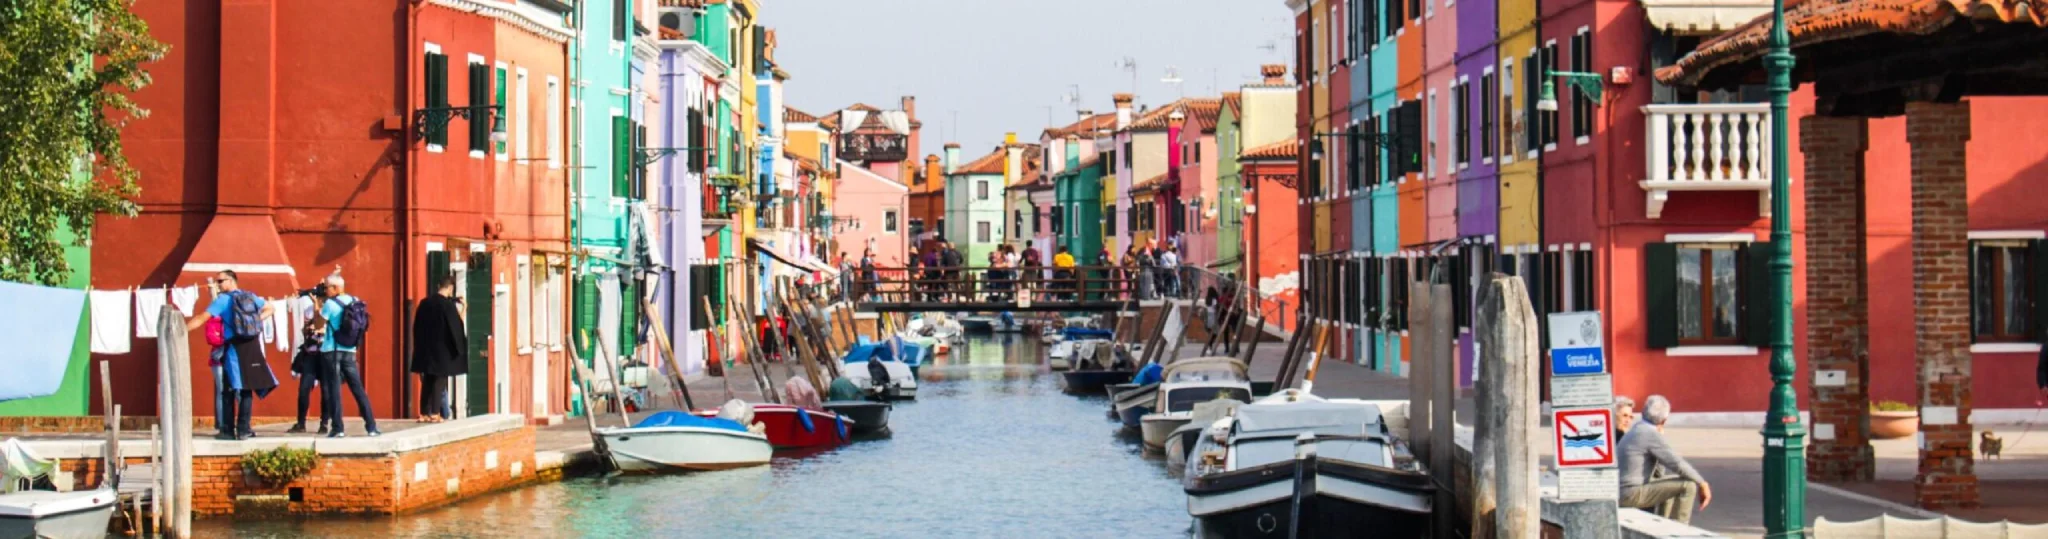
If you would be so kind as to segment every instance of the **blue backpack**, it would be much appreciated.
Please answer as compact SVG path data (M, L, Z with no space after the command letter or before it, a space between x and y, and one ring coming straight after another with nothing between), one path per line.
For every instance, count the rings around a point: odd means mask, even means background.
M370 324L370 316L368 312L366 302L358 298L351 298L355 300L343 307L338 330L333 335L334 342L338 347L355 348L361 346Z
M238 290L231 293L231 304L232 318L229 325L232 335L232 340L236 342L244 342L258 338L262 335L264 323L261 307L256 296L245 291Z

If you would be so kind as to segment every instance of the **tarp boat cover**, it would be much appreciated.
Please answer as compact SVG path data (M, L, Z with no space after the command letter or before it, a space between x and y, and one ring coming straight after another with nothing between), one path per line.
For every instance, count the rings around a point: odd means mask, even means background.
M633 428L680 427L711 428L747 432L746 427L735 421L728 419L713 417L703 417L683 412L670 410L658 412L643 419L635 424Z
M1069 326L1062 329L1062 336L1067 340L1102 339L1108 339L1113 337L1113 331L1106 329L1079 327Z

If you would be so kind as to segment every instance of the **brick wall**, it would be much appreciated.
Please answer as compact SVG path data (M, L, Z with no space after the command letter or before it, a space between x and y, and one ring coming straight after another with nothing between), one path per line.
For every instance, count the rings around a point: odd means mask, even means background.
M1809 363L1816 372L1841 372L1841 385L1821 385L1819 375L1812 387L1811 409L1815 431L1807 462L1810 478L1821 481L1872 481L1875 461L1869 442L1867 392L1868 333L1867 272L1864 239L1864 156L1867 145L1867 120L1860 117L1807 116L1800 121L1800 150L1805 156L1805 213L1807 237L1806 277Z
M1913 102L1906 105L1907 140L1911 147L1911 209L1916 345L1923 442L1915 481L1919 505L1928 508L1973 507L1978 503L1977 479L1974 474L1969 414L1971 378L1966 151L1971 132L1969 102L1939 103Z
M267 486L244 474L240 455L195 457L193 507L197 515L234 515L237 496L268 495L289 497L288 512L296 514L395 514L433 507L536 481L533 427L526 426L401 453L322 455L309 475L285 485ZM101 483L101 459L62 459L59 468L72 475L76 488L93 488ZM132 464L148 463L148 458L130 457L123 459Z

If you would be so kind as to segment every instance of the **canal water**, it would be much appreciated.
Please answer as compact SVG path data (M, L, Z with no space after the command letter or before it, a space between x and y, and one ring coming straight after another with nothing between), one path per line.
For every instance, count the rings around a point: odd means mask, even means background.
M769 467L683 475L580 478L493 495L445 508L400 517L258 521L205 520L198 527L201 536L270 537L930 537L1186 537L1189 522L1179 480L1105 416L1106 398L1062 395L1057 375L1045 370L1035 337L974 337L947 357L923 368L918 401L895 404L889 435L814 454L779 454Z

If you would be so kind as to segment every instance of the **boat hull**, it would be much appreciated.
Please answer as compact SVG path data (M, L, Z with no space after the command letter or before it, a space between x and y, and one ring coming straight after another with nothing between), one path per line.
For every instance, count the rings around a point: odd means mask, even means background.
M849 420L851 433L866 433L877 432L888 428L888 421L892 408L891 404L865 401L828 401L822 404L829 411Z
M1100 394L1109 384L1124 383L1130 381L1134 375L1134 371L1124 370L1081 370L1060 373L1063 390L1073 394Z
M847 442L850 431L855 426L851 420L844 421L837 415L830 412L802 409L787 405L769 404L753 404L754 420L764 425L766 437L774 449L796 449L838 446ZM699 410L692 413L700 416L715 417L717 410ZM799 414L810 419L811 428L805 427ZM846 430L839 428L843 421Z
M1167 438L1176 430L1188 424L1191 419L1191 414L1184 412L1158 413L1144 415L1140 420L1140 425L1143 441L1146 447L1155 450L1163 450Z
M1358 536L1359 530L1373 530L1372 536L1402 538L1429 537L1433 491L1428 478L1417 473L1378 469L1332 460L1316 460L1312 458L1189 479L1189 512L1195 519L1195 536L1204 538L1273 537L1333 538ZM1298 523L1293 520L1297 512L1301 517Z
M651 473L671 471L719 470L764 465L771 459L773 449L766 436L727 429L693 427L605 428L598 433L604 441L607 455L617 470L628 473Z
M73 509L31 516L25 515L0 515L0 538L98 539L106 537L117 497L111 490L90 490L92 498L89 503Z

